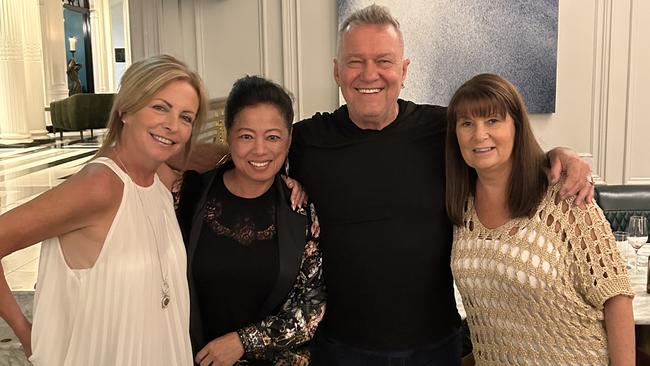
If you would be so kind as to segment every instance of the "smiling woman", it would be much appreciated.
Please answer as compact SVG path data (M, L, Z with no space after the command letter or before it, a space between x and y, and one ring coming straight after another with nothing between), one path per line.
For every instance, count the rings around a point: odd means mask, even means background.
M271 104L260 104L253 106L247 107L237 113L234 122L228 131L228 139L231 157L236 168L225 173L224 178L227 187L232 193L245 198L255 198L268 190L275 176L283 166L287 156L291 138L288 126L278 108Z
M169 65L163 65L159 73L168 74L168 78L162 78L158 80L149 80L150 76L145 70L129 68L129 78L123 78L120 91L114 102L108 123L108 131L98 154L109 154L115 145L131 144L130 148L142 150L148 145L138 146L150 139L143 139L142 134L165 139L159 142L170 144L173 148L168 150L189 152L193 142L200 131L208 109L205 97L207 94L197 75L193 74L195 79L188 79L183 72L175 69ZM177 61L170 56L159 56L160 59L167 60L172 64ZM142 62L154 62L153 57ZM123 129L134 133L123 134ZM185 140L179 144L179 138ZM128 122L133 121L133 126ZM170 138L173 134L175 139Z
M110 365L155 364L188 365L192 363L189 329L189 308L185 253L178 224L175 220L171 193L156 175L158 167L171 155L188 147L191 137L203 122L206 109L206 95L201 79L181 62L170 56L156 56L134 63L125 73L111 112L104 144L93 160L62 184L0 217L0 257L38 242L42 241L32 327L19 309L4 280L0 281L0 314L12 328L22 343L26 354L34 365Z
M318 221L312 204L306 209L292 210L288 191L280 175L284 166L290 144L293 115L291 98L280 86L266 79L250 76L236 81L226 102L225 119L231 159L206 173L187 172L183 180L177 213L188 252L191 316L190 332L196 362L201 365L220 364L231 365L241 359L249 365L287 364L297 366L309 364L309 354L300 346L311 338L323 314L325 298L321 273L321 255L318 246Z
M158 166L190 144L186 144L193 130L193 123L197 116L196 114L199 109L199 99L196 90L186 80L176 80L168 83L142 108L134 112L126 112L118 111L124 126L121 138L114 148L116 155L122 149L128 150L132 152L129 156L129 160L137 158ZM141 181L141 185L149 185L152 181ZM141 177L131 177L137 180Z
M483 171L495 170L504 171L509 174L515 131L515 126L512 117L506 113L505 115L493 114L486 117L476 116L462 116L456 125L456 131L461 149L461 153L467 165L475 169L480 169Z
M600 209L591 201L583 208L576 207L572 198L560 199L560 183L548 184L546 158L532 132L522 97L511 83L498 75L480 74L463 84L454 95L448 108L446 159L447 186L447 209L454 226L451 268L466 311L472 338L474 356L478 364L557 364L632 365L634 361L634 328L631 298L634 293L609 225Z

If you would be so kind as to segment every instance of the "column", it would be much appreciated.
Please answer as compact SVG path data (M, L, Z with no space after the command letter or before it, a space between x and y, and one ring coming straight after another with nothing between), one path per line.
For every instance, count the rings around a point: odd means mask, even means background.
M33 139L38 140L49 139L45 125L45 105L42 50L40 16L38 0L23 0L24 4L23 13L23 49L25 73L25 87L29 94L25 96L27 101L28 99L26 114L29 131Z
M32 142L29 131L26 113L27 109L24 60L23 55L23 37L22 20L24 1L2 0L0 4L0 90L4 91L0 95L0 144L14 144Z
M110 3L106 0L90 0L90 22L94 80L95 93L108 93L113 91L113 63L112 46L110 24Z
M65 50L63 8L61 1L39 0L39 4L41 17L41 28L45 91L45 104L49 105L50 102L60 100L68 97L68 91L66 70L67 64ZM46 124L51 125L50 113L46 113Z

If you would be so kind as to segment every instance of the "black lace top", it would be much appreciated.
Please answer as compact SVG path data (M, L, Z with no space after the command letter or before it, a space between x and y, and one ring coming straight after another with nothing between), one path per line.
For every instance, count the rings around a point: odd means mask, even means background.
M288 199L290 193L279 177L275 177L274 186L264 195L253 201L234 197L224 188L223 172L233 168L232 162L226 162L203 175L193 171L185 172L177 194L177 215L188 253L188 279L190 290L190 331L194 354L215 338L236 329L245 350L244 360L235 365L309 366L309 353L304 345L312 337L325 310L325 291L322 274L322 256L318 245L320 229L316 213L312 203L307 208L291 211ZM236 254L249 250L258 250L257 254L249 257L236 258L224 250L225 243L232 244L230 250ZM233 311L241 317L235 322L227 311ZM275 245L264 245L265 238L270 237ZM251 266L242 258L258 263L259 267ZM212 301L222 308L210 307L208 301ZM259 309L259 319L253 309ZM274 250L265 254L262 250ZM250 321L243 320L250 315Z
M207 339L213 339L251 324L261 321L267 315L260 313L262 305L272 289L277 277L278 267L278 250L275 219L275 189L270 189L260 197L249 199L238 197L229 192L223 183L223 173L215 178L206 203L206 212L193 264L193 272L199 295L199 305L203 316L204 332Z

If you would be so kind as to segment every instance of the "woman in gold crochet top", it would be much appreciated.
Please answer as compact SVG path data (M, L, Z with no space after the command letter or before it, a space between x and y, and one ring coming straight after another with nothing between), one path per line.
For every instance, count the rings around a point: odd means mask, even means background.
M547 178L548 160L533 135L522 98L512 83L497 75L481 74L471 79L457 90L449 105L446 153L447 211L455 226L451 267L467 313L475 359L478 365L532 364L555 365L634 365L634 323L632 313L633 290L607 220L594 202L583 208L573 205L573 198L560 199L559 184L551 184Z

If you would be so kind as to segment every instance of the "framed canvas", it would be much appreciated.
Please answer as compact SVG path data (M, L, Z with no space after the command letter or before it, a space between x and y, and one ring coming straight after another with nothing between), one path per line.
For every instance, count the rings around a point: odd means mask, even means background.
M558 0L523 0L514 2L510 0L425 0L411 1L389 0L337 0L339 26L350 13L373 3L386 6L400 22L405 41L405 56L411 60L405 85L401 98L423 103L447 105L454 91L464 82L476 74L488 72L502 75L516 85L522 94L531 113L551 113L555 112L557 53L558 12Z

